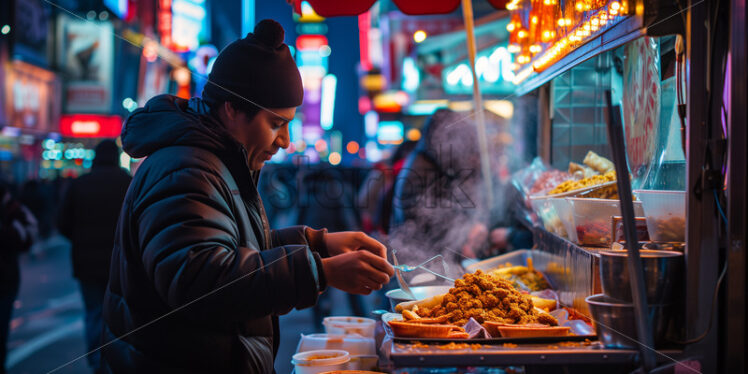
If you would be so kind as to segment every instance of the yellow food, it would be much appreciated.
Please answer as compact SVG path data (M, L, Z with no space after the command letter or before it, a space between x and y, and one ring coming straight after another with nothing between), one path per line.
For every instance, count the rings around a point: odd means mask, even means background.
M616 180L616 175L615 171L610 171L602 175L597 175L579 180L570 180L563 182L550 191L550 195L558 194L577 190L593 186L598 185Z
M535 307L549 311L556 309L556 300L550 299L546 299L534 296L531 296L533 303Z
M437 305L441 304L442 300L446 294L441 294L443 295L438 295L424 299L415 301L403 302L395 306L395 311L400 313L404 310L411 310L415 307L420 307L432 308Z
M596 154L595 152L589 151L585 157L583 163L598 172L603 174L614 170L615 167L613 163L609 160Z
M463 278L455 280L455 286L444 297L440 304L431 308L421 306L418 310L418 316L428 318L446 318L447 322L457 325L464 325L472 317L478 322L492 321L513 324L541 323L554 326L558 324L557 320L548 314L540 312L536 309L530 296L522 294L508 281L479 270L474 273L465 274Z
M533 270L525 266L514 266L510 267L506 267L493 270L491 274L500 278L510 281L514 287L531 291L538 291L550 288L549 284L540 272Z

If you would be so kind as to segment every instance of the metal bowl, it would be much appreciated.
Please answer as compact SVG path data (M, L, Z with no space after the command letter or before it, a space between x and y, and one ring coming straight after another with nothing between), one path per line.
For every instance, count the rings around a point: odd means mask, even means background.
M400 303L409 301L418 300L447 293L451 287L449 286L422 286L418 287L411 287L410 289L415 297L415 299L399 288L388 291L385 295L389 299L391 310L395 311L395 306Z
M640 255L643 267L647 296L647 302L653 304L659 304L672 303L675 297L674 285L683 284L682 274L683 266L683 253L672 251L640 250ZM603 294L623 302L633 302L628 266L628 254L626 250L610 250L599 253L600 263L599 269Z
M602 294L589 296L585 299L589 306L591 311L598 338L608 348L629 348L634 349L638 348L636 322L634 307L632 303L621 303ZM651 324L655 345L664 342L670 312L670 305L662 304L658 305L649 305L647 315Z

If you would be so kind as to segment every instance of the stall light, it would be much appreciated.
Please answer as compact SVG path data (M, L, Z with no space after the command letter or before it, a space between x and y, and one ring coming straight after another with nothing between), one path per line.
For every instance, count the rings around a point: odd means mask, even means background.
M354 141L349 141L346 146L346 151L351 154L355 154L359 151L360 147L358 142Z
M410 141L417 141L421 138L421 134L422 135L420 130L416 128L412 128L407 131L406 135L406 139Z
M333 119L335 99L336 91L337 79L334 74L328 74L322 78L321 89L320 118L320 126L325 130L330 130L333 125Z
M120 153L120 167L121 167L129 171L131 168L131 159L129 155L125 152Z
M508 119L512 117L513 113L514 107L511 101L507 100L485 100L484 105L485 109L501 117Z
M526 37L527 37L527 31L523 29L524 30L519 30L517 34L518 38L522 39Z
M610 9L613 10L617 11L620 10L621 6L621 4L617 1L613 1L610 5Z
M531 75L533 71L533 67L528 67L522 70L523 71L518 72L513 81L514 85L518 85L526 79Z
M378 127L379 119L377 112L373 111L369 111L364 115L365 133L367 137L372 137L376 136L377 131Z
M418 88L420 84L420 72L417 67L412 57L405 57L403 61L403 75L402 86L403 90L410 92L415 92Z
M307 146L306 142L304 140L300 140L297 144L297 146L296 147L298 152L303 152L306 150Z
M519 53L521 50L520 46L516 44L509 44L507 48L508 52L513 53Z
M424 41L427 37L427 33L425 31L421 30L417 30L413 35L413 38L416 43L420 43Z
M325 140L321 139L320 139L315 142L315 146L314 147L316 151L321 153L327 149L327 143Z
M361 150L364 155L368 161L372 162L376 162L380 161L382 157L382 153L377 146L376 142L372 141L367 141L365 148Z
M579 2L576 2L575 7L578 12L580 12L584 10L584 5L581 1L577 1Z
M409 115L429 115L439 109L448 107L448 100L420 100L416 101L408 106L407 111Z
M533 16L531 19L531 23L533 24L537 24L538 22L538 18L537 16Z
M398 144L403 141L404 133L404 127L402 121L381 121L377 133L377 141L382 144ZM367 151L368 154L368 148Z
M536 44L535 44L531 46L530 47L529 49L531 53L536 54L542 51L542 47L540 45Z
M560 20L559 18L557 22L559 27L561 27L565 26L566 22L565 24L565 19L561 18Z
M329 45L322 45L324 46L320 46L318 50L321 57L327 57L331 55L331 49Z
M328 158L329 163L334 166L340 164L342 157L340 153L336 152L331 152Z
M513 22L509 22L506 27L507 31L509 32L513 32L515 29L515 24Z
M567 27L572 25L572 20L569 18L565 18L565 24Z

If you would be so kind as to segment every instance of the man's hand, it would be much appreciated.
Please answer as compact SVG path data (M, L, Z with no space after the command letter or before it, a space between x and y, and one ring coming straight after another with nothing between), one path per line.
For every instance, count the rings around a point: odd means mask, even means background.
M389 282L390 278L394 273L393 267L383 258L367 250L355 250L355 249L338 255L322 259L322 265L328 285L349 293L367 295L373 291L381 289L383 285Z
M368 251L386 260L386 248L383 244L367 235L362 232L355 232L349 231L347 232L326 233L324 237L326 247L330 256L334 256L350 252L362 250Z

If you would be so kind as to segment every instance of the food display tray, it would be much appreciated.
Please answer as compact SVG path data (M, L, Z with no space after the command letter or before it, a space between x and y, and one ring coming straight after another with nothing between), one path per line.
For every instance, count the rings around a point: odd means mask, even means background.
M549 343L566 342L570 341L572 342L590 340L597 340L597 335L580 335L558 336L536 337L518 337L496 338L453 339L445 338L410 338L394 337L394 342L407 344L419 342L425 344L437 344L460 343L490 345L499 345L508 343L519 344L538 344Z

